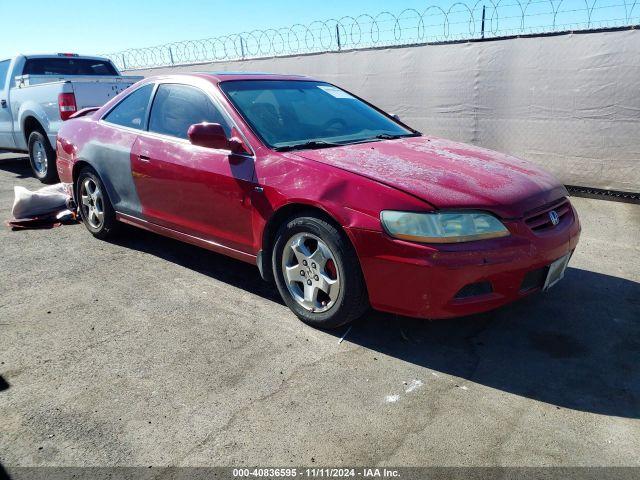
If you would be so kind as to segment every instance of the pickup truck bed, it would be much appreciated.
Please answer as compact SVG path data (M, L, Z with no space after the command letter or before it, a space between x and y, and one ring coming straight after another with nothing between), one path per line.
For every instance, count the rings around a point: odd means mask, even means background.
M111 98L142 78L135 76L122 76L108 59L96 57L82 57L71 54L20 56L0 62L0 149L28 152L34 175L46 184L57 180L54 147L58 130L63 122L76 111L89 107L101 106Z
M140 79L140 77L122 77L118 78L108 77L93 78L89 77L81 77L70 79L57 79L45 83L41 77L38 83L33 83L33 79L27 78L25 83L19 83L17 87L11 91L11 103L22 107L15 110L18 118L32 115L39 119L45 128L51 145L55 145L56 135L62 121L59 114L59 106L57 100L60 93L69 93L74 95L77 110L96 106L100 106ZM28 137L21 134L21 122L17 121L14 125L14 144L16 149L28 151ZM56 99L55 104L41 100L50 98Z

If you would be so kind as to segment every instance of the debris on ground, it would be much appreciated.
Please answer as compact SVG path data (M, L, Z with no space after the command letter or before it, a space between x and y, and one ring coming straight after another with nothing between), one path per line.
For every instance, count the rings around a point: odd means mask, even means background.
M408 384L404 383L406 384L405 393L410 393L422 387L424 383L420 380L414 379Z
M35 191L31 191L21 186L14 186L14 201L12 209L13 217L6 223L12 230L29 229L51 228L65 224L76 223L78 219L70 188L68 185L60 183L53 185L46 186Z

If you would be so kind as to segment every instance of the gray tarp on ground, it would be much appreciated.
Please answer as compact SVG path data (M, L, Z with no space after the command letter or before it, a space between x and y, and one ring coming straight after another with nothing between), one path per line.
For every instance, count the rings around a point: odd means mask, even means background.
M554 173L566 184L627 191L640 192L640 31L626 30L497 40L492 41L365 50L205 64L137 71L145 75L182 71L256 71L305 74L337 84L371 101L389 112L396 113L406 122L421 131L510 153L541 164Z

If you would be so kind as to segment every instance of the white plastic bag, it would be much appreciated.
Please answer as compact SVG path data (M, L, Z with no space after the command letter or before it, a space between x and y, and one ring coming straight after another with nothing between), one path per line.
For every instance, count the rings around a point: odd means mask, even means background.
M22 219L49 214L63 210L67 208L67 202L70 198L68 191L64 184L60 183L55 185L46 186L38 190L33 192L21 186L14 186L14 192L15 196L12 210L12 214L15 219Z

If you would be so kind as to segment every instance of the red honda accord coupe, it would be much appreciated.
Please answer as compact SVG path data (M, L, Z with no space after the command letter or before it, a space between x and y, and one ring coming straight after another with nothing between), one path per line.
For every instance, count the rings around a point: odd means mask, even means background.
M357 319L370 306L382 311L433 319L460 316L489 310L551 286L561 279L580 234L579 220L564 187L551 175L530 163L499 153L422 134L356 96L328 83L299 76L219 73L158 76L137 83L100 108L81 111L63 125L57 139L58 171L63 182L72 184L84 225L97 238L106 239L124 222L256 264L265 280L274 280L285 302L302 321L326 329Z

